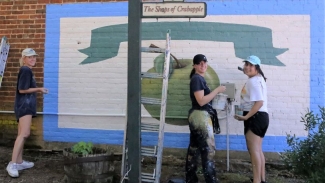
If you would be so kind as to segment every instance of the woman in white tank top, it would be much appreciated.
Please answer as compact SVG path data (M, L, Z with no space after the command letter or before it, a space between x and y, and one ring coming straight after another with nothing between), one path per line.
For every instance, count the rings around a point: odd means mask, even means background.
M233 116L240 121L244 121L244 132L248 151L250 155L253 168L253 176L252 183L265 183L265 159L264 155L262 151L262 142L269 125L269 119L267 107L267 94L266 79L260 67L261 61L257 56L251 55L245 61L244 72L249 78L243 88L241 92L241 107L244 112L243 116L237 115Z

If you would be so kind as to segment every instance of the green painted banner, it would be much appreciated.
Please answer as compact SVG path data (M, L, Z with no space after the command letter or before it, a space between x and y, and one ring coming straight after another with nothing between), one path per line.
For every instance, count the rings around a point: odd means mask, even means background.
M211 22L147 22L142 24L142 40L165 40L165 34L167 29L171 29L172 33L172 40L198 40L205 41L228 42L233 42L234 44L235 53L236 57L243 59L252 54L259 56L261 59L263 65L286 66L276 57L289 49L287 48L275 48L273 45L272 30L269 28L251 25ZM79 64L88 64L103 61L117 56L120 43L127 41L127 24L120 24L116 25L102 27L92 30L91 37L91 43L90 47L79 50L79 51L89 56ZM218 50L216 50L216 54L218 54Z

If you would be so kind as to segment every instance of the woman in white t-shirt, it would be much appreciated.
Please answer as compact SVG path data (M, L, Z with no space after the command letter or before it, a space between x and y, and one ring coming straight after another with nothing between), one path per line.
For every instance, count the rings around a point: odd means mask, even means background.
M253 176L252 183L265 183L265 159L264 155L262 151L262 142L269 125L269 118L267 108L267 94L266 79L260 67L261 61L257 56L251 55L245 61L244 68L244 72L249 78L243 88L241 92L241 107L244 111L243 116L235 115L235 119L240 121L244 121L244 132L246 140L247 148L250 155L253 168Z

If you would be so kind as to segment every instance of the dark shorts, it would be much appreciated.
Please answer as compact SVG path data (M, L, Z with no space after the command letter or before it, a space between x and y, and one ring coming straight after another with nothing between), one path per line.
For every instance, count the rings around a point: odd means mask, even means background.
M15 113L17 122L19 122L19 118L20 118L27 115L32 115L32 118L36 117L36 113L35 110L32 109L27 107L26 109L26 107L22 107L18 109L15 109Z
M267 112L261 112L259 111L256 113L251 117L248 120L244 121L244 134L246 134L248 130L251 130L254 134L263 138L265 135L269 125L269 116ZM243 115L245 116L248 112L249 111L244 111Z

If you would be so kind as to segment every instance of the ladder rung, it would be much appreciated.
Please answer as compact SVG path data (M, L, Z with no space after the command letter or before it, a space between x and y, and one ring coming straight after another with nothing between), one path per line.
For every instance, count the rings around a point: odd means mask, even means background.
M153 98L145 97L141 97L141 103L146 104L161 104L161 99Z
M161 78L162 80L163 76L164 75L157 73L152 73L146 72L142 72L141 74L142 78Z
M144 52L159 53L164 53L165 51L165 49L159 48L155 48L145 47L141 47L141 51Z
M141 178L142 182L154 182L155 180L155 175L150 173L141 173Z
M148 156L155 157L157 154L157 147L155 146L153 147L141 147L141 155L144 156Z
M155 179L153 179L141 178L142 182L153 183L155 182Z
M159 124L151 123L141 123L141 130L146 131L155 132L159 131Z
M141 173L141 181L144 182L155 182L155 175L150 173ZM127 176L124 178L128 180L128 176Z

